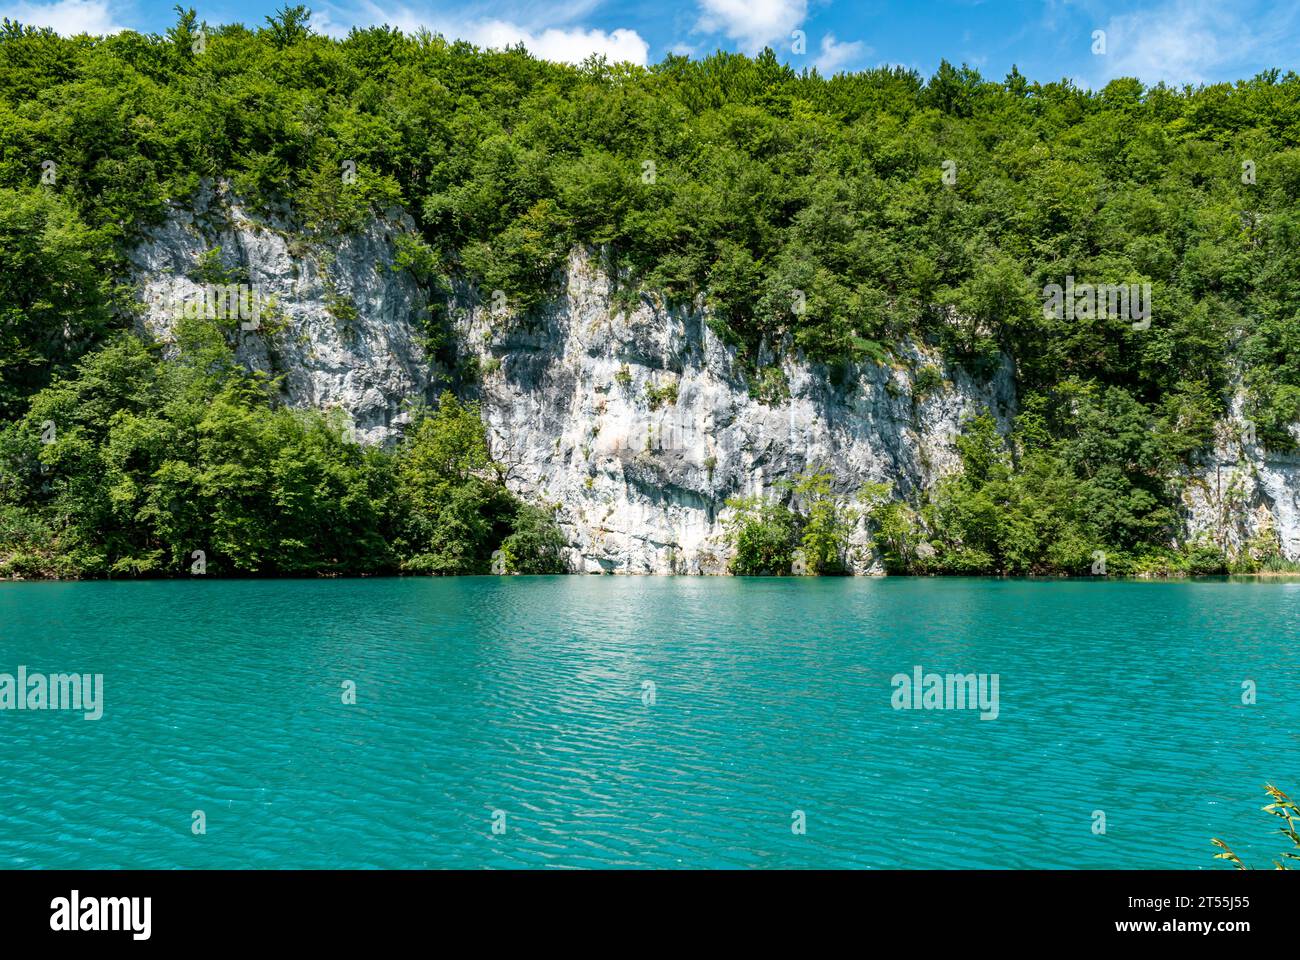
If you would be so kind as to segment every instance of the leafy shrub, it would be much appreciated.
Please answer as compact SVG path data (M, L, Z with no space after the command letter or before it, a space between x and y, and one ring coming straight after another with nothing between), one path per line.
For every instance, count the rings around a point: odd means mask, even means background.
M542 514L508 493L489 454L478 409L445 393L436 410L419 417L395 452L362 448L347 438L340 415L280 408L271 404L271 385L233 365L220 332L197 321L183 329L181 356L165 363L134 336L123 335L79 363L73 374L36 394L26 415L0 431L0 572L8 576L158 576L187 574L193 550L205 551L208 574L310 575L396 571L435 573L487 572L492 551L514 536L506 548L519 570L556 570L564 539ZM46 424L55 425L51 442L43 442Z
M1286 860L1300 861L1300 833L1296 830L1300 822L1300 808L1285 794L1270 784L1264 787L1273 802L1261 808L1283 822L1278 831L1290 840L1296 852L1288 851L1282 852L1279 859L1273 861L1274 866L1278 871L1292 869L1286 865ZM1214 855L1214 859L1230 861L1239 871L1249 869L1222 839L1215 838L1210 842L1224 851Z
M727 539L732 550L731 573L744 576L786 575L791 573L797 550L802 552L805 573L812 575L844 572L847 542L857 512L841 505L831 490L832 476L826 471L807 470L785 487L800 507L798 511L779 501L757 496L733 498L726 503L733 513L724 522Z
M569 572L564 552L567 547L567 541L555 522L553 514L533 505L521 504L516 513L511 534L502 541L501 549L507 572L523 574L555 574Z
M649 408L653 411L665 404L676 404L678 396L678 383L673 379L657 387L648 383L646 387L646 395Z
M798 539L798 519L796 514L783 504L758 497L731 498L726 504L734 513L725 522L728 540L732 550L730 573L739 576L761 576L786 575L790 574Z

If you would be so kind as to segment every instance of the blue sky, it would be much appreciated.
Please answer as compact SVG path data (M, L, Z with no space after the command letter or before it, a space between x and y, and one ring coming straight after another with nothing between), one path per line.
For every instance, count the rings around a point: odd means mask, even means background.
M1001 79L1014 63L1032 80L1068 79L1095 89L1115 76L1136 76L1148 83L1196 84L1248 78L1269 67L1296 68L1300 53L1300 3L1268 0L1018 0L694 0L390 0L318 0L310 3L317 32L343 36L351 26L387 23L407 30L422 27L490 47L522 42L536 55L576 62L592 52L639 63L656 62L669 52L706 54L718 48L754 52L769 44L792 66L816 65L824 72L900 63L929 75L942 58L976 67L987 77ZM0 16L69 33L101 33L122 29L160 32L174 22L173 0L0 0ZM207 23L259 23L284 0L190 0ZM1094 31L1104 31L1105 53L1095 53ZM806 38L800 53L793 36L797 30Z

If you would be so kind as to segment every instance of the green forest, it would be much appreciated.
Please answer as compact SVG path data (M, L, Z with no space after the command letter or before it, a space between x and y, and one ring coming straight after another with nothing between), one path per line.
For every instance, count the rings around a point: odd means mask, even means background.
M1006 436L986 416L970 420L960 443L963 470L911 503L875 486L838 508L814 472L783 502L737 504L735 572L789 573L798 547L814 572L836 572L847 525L867 522L890 572L1085 575L1101 550L1111 573L1210 573L1285 567L1274 539L1230 557L1213 542L1180 543L1181 469L1209 446L1238 389L1263 447L1289 454L1300 406L1300 75L1272 70L1240 83L1176 89L1117 79L1097 92L1011 73L999 81L945 62L929 79L898 67L825 77L762 55L672 56L647 68L591 60L578 67L387 28L356 30L340 41L313 34L305 7L287 7L258 27L206 25L184 8L167 34L66 37L5 21L0 32L0 574L14 576L187 575L201 556L211 574L556 572L564 544L549 508L513 498L489 455L476 408L445 394L391 451L359 447L325 414L278 408L273 385L234 364L230 331L198 321L185 327L175 360L130 332L138 294L127 281L125 253L176 202L218 177L255 203L289 202L317 239L354 231L371 210L401 206L416 219L422 240L402 260L438 298L458 278L507 295L520 316L542 303L575 244L603 250L629 296L651 290L673 303L708 303L711 327L741 351L756 393L780 403L783 383L771 356L795 356L841 379L856 366L894 362L904 340L926 343L977 375L1012 357L1021 412ZM1150 324L1104 309L1055 316L1043 310L1043 289L1071 278L1078 284L1150 284Z

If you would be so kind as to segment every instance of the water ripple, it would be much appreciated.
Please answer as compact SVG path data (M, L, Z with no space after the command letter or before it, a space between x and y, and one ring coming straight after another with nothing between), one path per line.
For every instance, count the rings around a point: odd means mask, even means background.
M1294 734L1300 727L1300 585L1285 582L1083 583L976 580L774 580L566 577L244 582L0 584L0 670L103 673L106 713L95 723L68 712L0 712L0 866L33 867L1023 867L1212 867L1210 836L1226 836L1244 858L1261 864L1278 852L1259 789L1266 780L1300 789ZM926 671L999 675L999 718L983 722L974 711L893 710L891 676ZM1244 680L1257 684L1258 703L1242 703ZM1106 834L1093 833L1094 811L1105 811ZM191 832L195 810L206 818L206 834ZM357 703L343 703L344 684L355 684Z

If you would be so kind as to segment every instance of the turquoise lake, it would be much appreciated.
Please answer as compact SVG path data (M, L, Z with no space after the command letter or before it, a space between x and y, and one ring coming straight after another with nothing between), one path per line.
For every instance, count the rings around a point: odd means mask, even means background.
M0 868L874 867L1221 868L1209 839L1220 835L1248 862L1263 867L1287 845L1263 807L1265 782L1300 794L1300 583L1283 581L1097 582L905 579L613 578L580 577L0 584L0 672L103 674L103 718L90 722L77 711L0 710ZM976 710L894 710L892 676L924 671L998 675L998 718L984 721ZM1257 685L1257 703L1242 703L1245 680ZM207 833L192 833L193 812L203 811ZM1094 834L1094 811L1105 811L1106 833ZM806 819L806 833L792 831L796 810ZM355 683L356 704L344 704L346 683Z

